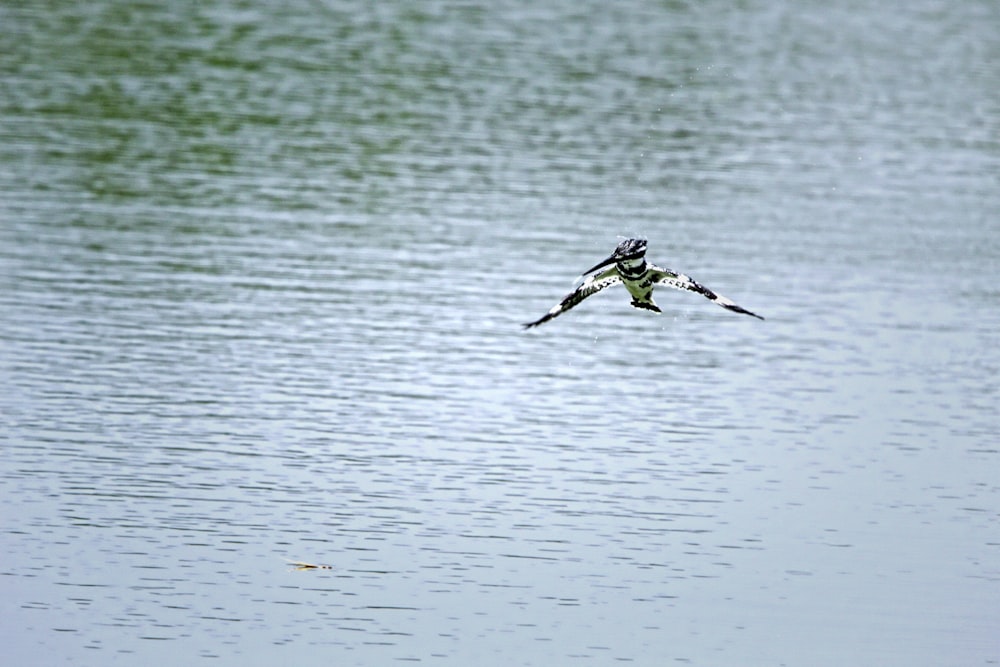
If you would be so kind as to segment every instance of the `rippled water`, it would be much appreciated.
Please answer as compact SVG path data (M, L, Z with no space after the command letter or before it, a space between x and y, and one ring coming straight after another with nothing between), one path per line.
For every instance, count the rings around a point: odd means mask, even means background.
M994 2L838 3L509 2L487 4L303 2L274 7L241 3L88 3L0 7L0 415L3 421L1 635L10 664L433 664L968 665L1000 662L1000 489L997 440L1000 350L1000 12ZM691 275L768 320L736 316L688 293L657 292L664 316L630 309L620 287L531 332L520 330L570 290L573 278L630 234L649 237L649 259ZM285 559L333 566L296 572Z

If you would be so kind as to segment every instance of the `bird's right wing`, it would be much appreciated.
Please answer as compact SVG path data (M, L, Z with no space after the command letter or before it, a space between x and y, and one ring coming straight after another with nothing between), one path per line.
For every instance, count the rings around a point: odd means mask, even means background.
M602 272L589 276L576 289L561 300L559 304L550 309L547 314L535 321L522 325L526 328L532 328L544 323L551 319L572 308L588 297L608 287L621 283L622 280L615 266Z
M748 315L763 320L764 318L738 305L731 300L705 287L687 275L674 272L668 269L649 264L650 270L650 277L655 284L664 285L680 290L690 291L702 295L727 310Z

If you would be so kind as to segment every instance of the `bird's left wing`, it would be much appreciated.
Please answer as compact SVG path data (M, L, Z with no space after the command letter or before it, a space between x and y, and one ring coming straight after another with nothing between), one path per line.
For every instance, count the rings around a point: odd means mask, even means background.
M561 300L559 304L550 309L547 314L535 321L522 325L526 328L535 327L551 319L572 308L588 297L606 288L622 282L615 266L607 270L597 274L589 276L576 289Z
M724 296L720 295L705 287L686 275L677 273L661 267L650 265L650 277L654 284L665 285L676 289L694 292L704 296L720 306L734 312L745 314L763 320L764 318L750 311L743 308Z

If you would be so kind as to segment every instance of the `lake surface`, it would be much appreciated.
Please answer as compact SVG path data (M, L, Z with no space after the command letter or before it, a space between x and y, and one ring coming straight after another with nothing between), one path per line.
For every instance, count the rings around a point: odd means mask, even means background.
M951 3L702 2L336 2L20 3L0 8L0 546L0 636L7 665L565 665L990 665L1000 659L1000 6L991 0ZM624 289L608 290L533 332L521 330L570 291L574 277L609 253L622 234L648 237L650 261L687 273L767 320L732 314L693 294L658 289L662 315L630 309ZM288 560L332 566L296 571Z

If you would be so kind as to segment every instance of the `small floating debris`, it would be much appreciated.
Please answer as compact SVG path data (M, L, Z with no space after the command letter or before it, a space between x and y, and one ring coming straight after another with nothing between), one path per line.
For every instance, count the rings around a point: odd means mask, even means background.
M318 569L331 570L334 568L330 565L308 563L306 562L284 559L292 566L294 571L311 570Z

